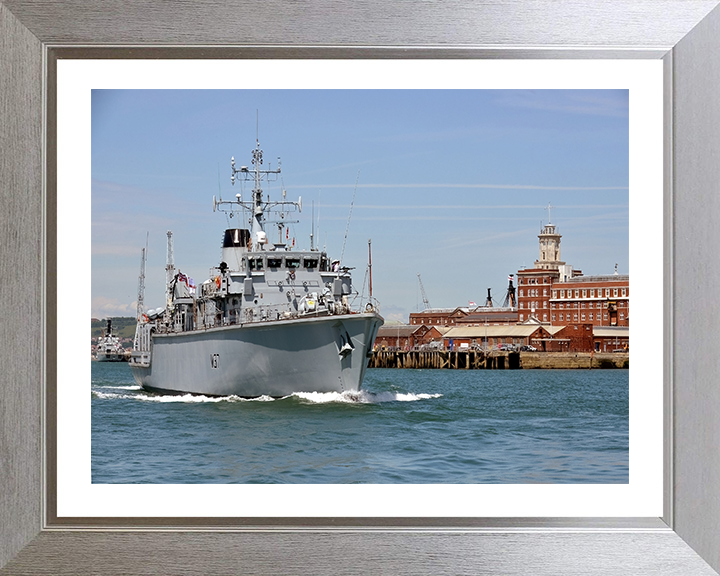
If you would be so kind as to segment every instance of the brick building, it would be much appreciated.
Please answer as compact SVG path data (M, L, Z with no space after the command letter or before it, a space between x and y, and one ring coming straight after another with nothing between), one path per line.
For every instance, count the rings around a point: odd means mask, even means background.
M418 312L410 313L409 318L409 324L414 325L454 326L458 321L466 316L469 312L468 307L460 307L456 308L431 308Z
M426 325L419 325L392 324L380 326L374 342L374 348L410 350L434 343L442 344L442 335L446 330L445 328Z
M445 333L443 340L446 349L460 350L465 349L496 349L500 346L507 345L518 347L531 344L535 346L533 342L543 338L550 338L553 328L549 326L542 326L535 324L519 325L501 325L473 326L463 325L452 328Z
M551 289L554 283L571 279L582 274L580 270L573 270L572 266L561 260L561 236L553 223L549 222L542 228L538 238L538 258L531 269L520 269L517 274L517 298L520 323L534 317L541 322L552 322L550 308Z
M477 307L464 316L456 319L455 326L484 326L486 323L490 325L512 325L517 324L519 319L517 308L481 307Z
M629 275L619 275L616 268L614 275L583 276L582 272L560 260L560 245L561 237L554 224L548 223L539 233L539 256L532 269L520 269L517 274L518 321L523 322L532 319L553 325L588 324L595 326L629 326Z
M587 322L595 326L629 326L629 276L616 274L605 276L584 276L573 278L566 282L559 282L552 285L550 304L551 322L555 324Z
M597 352L629 351L629 328L620 326L593 326L594 350Z

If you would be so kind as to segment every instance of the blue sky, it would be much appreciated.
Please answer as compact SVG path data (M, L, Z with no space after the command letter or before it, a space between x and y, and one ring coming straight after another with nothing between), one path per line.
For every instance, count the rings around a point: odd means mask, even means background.
M334 257L339 257L349 228L343 263L355 267L354 284L361 291L367 263L368 238L373 246L373 292L386 319L407 321L409 313L423 307L417 277L419 273L432 307L464 306L471 300L483 304L489 287L497 304L502 303L509 274L531 265L538 256L537 235L548 218L547 204L552 204L552 221L562 235L562 259L587 274L612 274L616 262L620 273L629 273L629 151L628 90L92 90L92 316L135 315L140 254L150 233L145 302L149 309L163 304L166 231L173 230L176 267L201 282L220 261L220 245L228 220L223 213L212 213L212 195L231 198L242 189L230 186L230 158L247 165L258 133L266 164L282 159L282 178L265 189L275 199L285 187L289 199L303 198L303 211L289 230L298 248L308 248L314 202L317 240ZM348 217L354 193L355 199L348 229Z

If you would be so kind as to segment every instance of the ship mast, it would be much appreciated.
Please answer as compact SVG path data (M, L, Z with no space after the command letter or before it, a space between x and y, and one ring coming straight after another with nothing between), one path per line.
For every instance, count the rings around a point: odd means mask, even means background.
M172 231L167 231L167 249L166 272L166 304L169 309L172 301L171 286L175 273L174 260L173 239L173 235Z
M139 321L144 313L144 304L145 282L146 256L146 248L142 248L141 261L141 266L138 284L137 309L137 320Z
M250 210L252 215L251 225L252 251L262 250L267 241L267 236L264 228L265 212L276 206L293 205L300 213L302 209L301 197L297 202L288 201L272 202L268 200L263 201L262 192L262 180L270 181L271 175L277 179L277 175L281 173L281 166L279 157L277 169L260 169L263 164L263 152L260 148L259 141L256 141L256 147L252 152L252 169L245 166L236 169L234 156L231 160L231 182L233 186L241 174L244 181L253 181L252 202L243 201L241 195L237 195L235 201L213 200L213 209L216 210L219 206L221 211L228 211L232 214L236 206L245 208Z

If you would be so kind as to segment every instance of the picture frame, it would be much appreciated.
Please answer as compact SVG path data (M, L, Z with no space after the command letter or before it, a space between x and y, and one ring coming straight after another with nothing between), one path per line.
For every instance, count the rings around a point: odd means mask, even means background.
M720 456L713 442L720 434L720 390L713 355L713 328L717 323L711 300L718 273L710 264L718 232L712 217L720 171L713 154L720 146L720 104L714 96L720 87L720 11L717 0L661 0L653 3L617 2L600 6L586 0L557 4L550 0L524 5L523 1L398 4L391 15L382 3L324 11L320 1L300 13L279 4L241 2L176 8L161 3L121 2L34 3L29 0L0 1L0 85L3 200L0 267L4 280L0 339L4 344L0 394L0 574L179 573L362 573L595 574L716 574L720 567L720 473ZM59 57L239 58L662 58L666 73L666 142L664 271L665 501L663 518L470 518L376 518L264 519L242 524L232 519L138 519L134 525L112 519L96 519L67 526L54 515L52 442L55 426L52 398L52 358L46 357L56 338L53 247L54 182L53 67Z

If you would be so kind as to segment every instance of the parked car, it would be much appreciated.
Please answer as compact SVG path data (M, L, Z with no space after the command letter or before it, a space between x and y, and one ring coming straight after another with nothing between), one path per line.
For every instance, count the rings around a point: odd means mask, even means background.
M520 348L521 351L537 351L537 350L534 346L530 345L525 345Z

